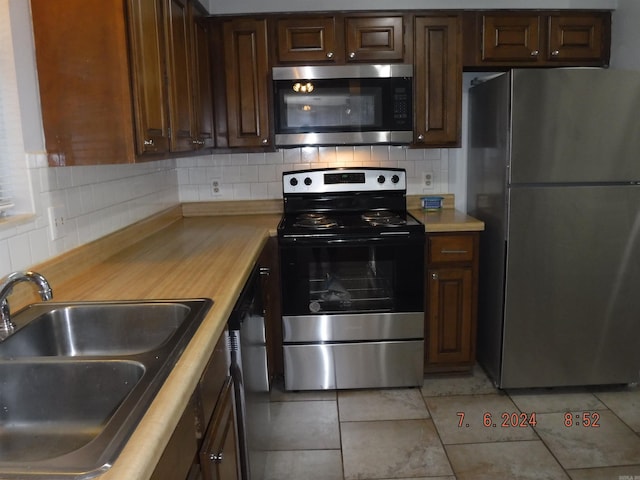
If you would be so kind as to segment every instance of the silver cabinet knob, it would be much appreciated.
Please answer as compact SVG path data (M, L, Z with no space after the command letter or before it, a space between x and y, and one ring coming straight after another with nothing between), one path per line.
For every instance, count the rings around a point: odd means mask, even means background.
M531 52L530 55L535 57L536 56L540 55L539 54L539 50L535 50Z
M350 59L354 59L356 56L355 52L350 52L349 55L348 55Z
M218 464L222 463L223 459L223 453L221 452L217 453L219 454L210 453L209 456L209 460L213 463Z
M424 141L424 137L425 138L423 134L419 134L417 138L419 142L420 140L421 142Z
M154 146L155 144L153 139L148 139L150 140L144 140L144 145L147 146Z
M439 278L438 273L435 273L435 272L431 274L431 278L434 280L438 280Z
M558 56L560 52L558 51L560 50L555 50L551 52L551 55L554 56Z
M326 57L330 59L334 57L334 52L328 52L326 55Z
M267 140L269 139L263 138L261 142L263 145L267 145L269 141Z

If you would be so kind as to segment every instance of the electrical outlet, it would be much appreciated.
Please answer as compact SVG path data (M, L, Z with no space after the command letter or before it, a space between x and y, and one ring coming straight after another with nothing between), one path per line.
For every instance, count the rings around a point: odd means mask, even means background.
M61 238L65 236L64 229L65 219L66 215L62 206L55 207L51 206L53 207L48 207L49 231L51 240L56 240Z
M221 185L222 187L222 182L220 178L215 178L211 180L212 191L212 195L215 196L222 196Z
M429 171L425 171L424 173L423 171L423 188L426 189L433 189L434 185L434 179L433 172Z

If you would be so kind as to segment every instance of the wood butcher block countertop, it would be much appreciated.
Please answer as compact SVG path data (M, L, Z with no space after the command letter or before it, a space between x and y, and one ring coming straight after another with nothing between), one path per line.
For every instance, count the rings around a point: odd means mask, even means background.
M48 277L54 292L54 301L207 298L215 300L212 307L114 464L100 479L105 480L140 480L149 478L193 392L241 290L268 238L275 235L281 214L268 206L259 210L259 214L240 214L251 210L244 207L232 210L230 215L221 215L221 204L243 202L214 202L204 205L182 205L32 268ZM421 220L426 220L427 231L441 231L446 227L451 231L482 230L482 223L465 215L444 209L438 217L417 210L413 213ZM37 301L30 288L18 285L14 296L22 303L12 303L16 307Z

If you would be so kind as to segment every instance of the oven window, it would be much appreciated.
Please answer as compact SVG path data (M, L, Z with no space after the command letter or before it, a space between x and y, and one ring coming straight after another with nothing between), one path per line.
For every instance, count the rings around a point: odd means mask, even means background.
M423 270L419 267L423 261L423 250L421 245L401 246L360 246L307 246L281 248L283 300L283 314L288 315L299 315L325 313L398 312L423 311Z

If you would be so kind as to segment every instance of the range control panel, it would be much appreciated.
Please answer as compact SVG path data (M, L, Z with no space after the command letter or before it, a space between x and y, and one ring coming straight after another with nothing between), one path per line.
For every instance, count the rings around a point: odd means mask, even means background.
M403 169L370 167L372 168L337 168L291 171L283 173L283 194L310 193L370 192L381 191L406 191L406 171Z

